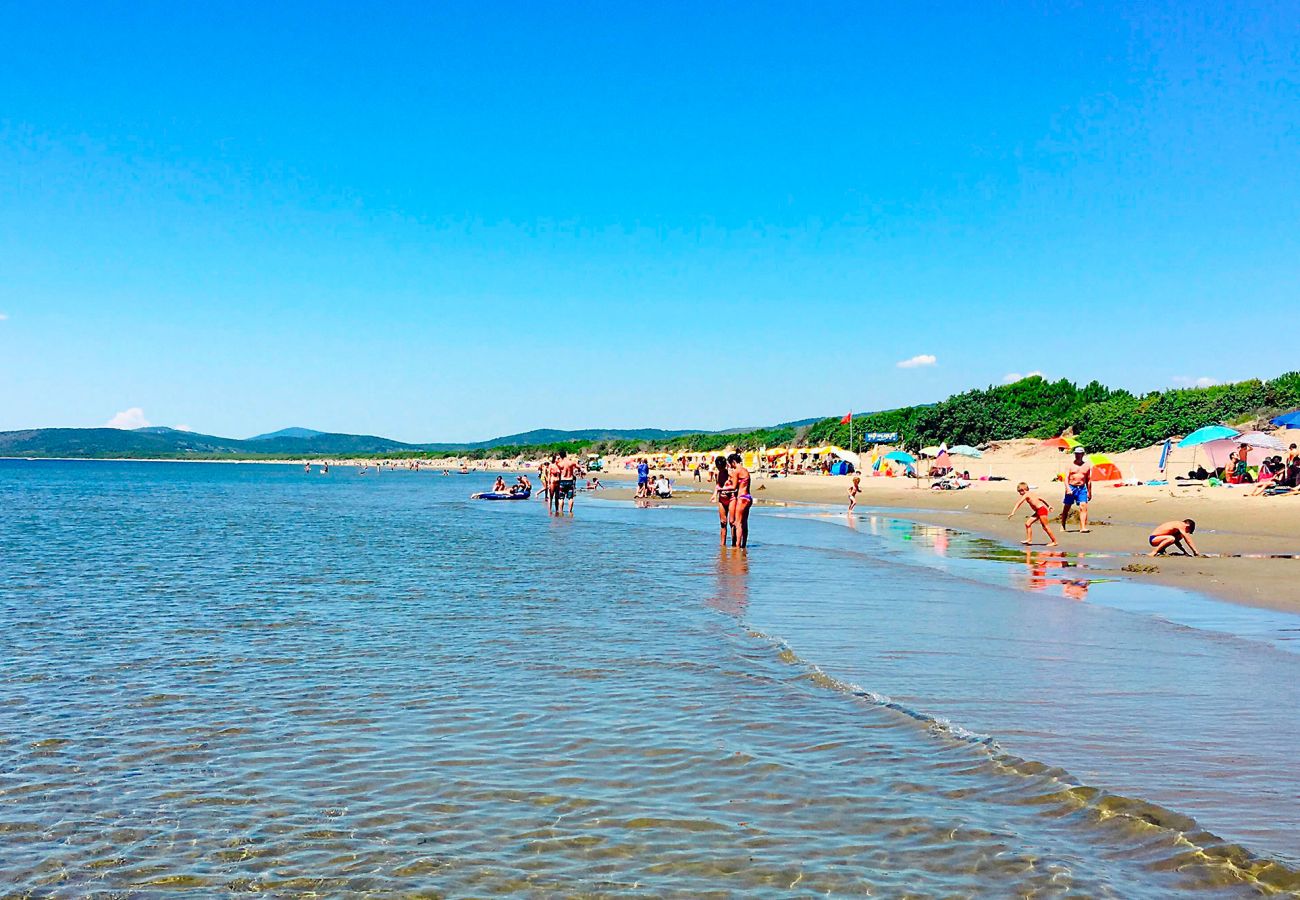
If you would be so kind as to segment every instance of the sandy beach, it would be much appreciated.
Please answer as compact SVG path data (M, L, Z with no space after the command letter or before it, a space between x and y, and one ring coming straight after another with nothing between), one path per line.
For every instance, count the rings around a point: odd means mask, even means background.
M1075 521L1061 538L1060 550L1070 554L1088 554L1090 568L1112 570L1117 574L1197 591L1237 603L1300 612L1300 558L1277 558L1300 555L1300 496L1250 497L1253 486L1138 486L1097 483L1090 509L1090 533L1079 534ZM1034 440L1004 442L977 458L958 462L975 479L1001 476L1005 481L974 480L964 491L931 491L925 479L863 476L857 514L876 508L902 518L969 531L1018 545L1023 538L1023 508L1009 521L1007 515L1018 500L1014 486L1023 479L1052 506L1054 519L1059 514L1064 488L1052 479L1066 467L1065 455ZM760 505L785 504L847 505L849 478L809 475L771 477L755 476L755 495ZM1204 556L1147 558L1147 535L1160 522L1188 518L1197 521L1196 541ZM1127 478L1155 479L1158 475L1159 447L1109 455ZM697 484L689 473L670 473L679 492L668 504L708 504L710 486ZM1169 472L1185 472L1194 466L1191 451L1176 449L1170 459ZM1276 436L1286 444L1300 441L1300 431L1277 431ZM631 499L632 490L614 489L600 495L612 499ZM609 477L626 477L622 459L610 465ZM1047 539L1035 528L1035 549L1043 550ZM1155 567L1151 570L1124 572L1125 567Z

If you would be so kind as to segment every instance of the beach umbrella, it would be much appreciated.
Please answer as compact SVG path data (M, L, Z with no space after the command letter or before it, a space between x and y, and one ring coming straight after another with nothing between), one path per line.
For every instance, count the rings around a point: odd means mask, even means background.
M1278 451L1284 451L1287 447L1281 440L1258 431L1252 431L1241 435L1231 440L1238 445L1245 444L1249 447Z
M942 451L940 447L936 446L923 447L919 452L922 457L936 457Z
M893 451L884 455L883 459L898 461L908 465L914 464L916 460L908 453L901 451Z
M1068 450L1075 446L1079 445L1080 441L1072 437L1062 436L1042 441L1041 446L1054 448L1064 450Z
M982 458L983 453L976 448L966 445L958 445L951 448L947 451L950 455L957 455L975 458Z
M1212 441L1236 438L1238 434L1237 430L1221 425L1213 425L1198 429L1187 436L1179 442L1179 447L1198 446Z
M1159 464L1159 471L1163 473L1166 468L1172 443L1172 439L1166 439L1162 446Z
M1291 429L1300 429L1300 409L1274 418L1271 421L1274 426Z
M855 469L861 470L861 459L858 453L846 450L835 450L835 455L852 464Z

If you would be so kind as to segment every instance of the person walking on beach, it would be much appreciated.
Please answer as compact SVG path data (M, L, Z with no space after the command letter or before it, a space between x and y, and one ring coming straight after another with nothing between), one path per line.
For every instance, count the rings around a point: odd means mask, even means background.
M1016 486L1020 499L1007 518L1011 519L1022 504L1028 504L1031 514L1025 521L1026 539L1020 543L1029 546L1032 542L1032 526L1036 522L1040 525L1049 539L1048 547L1057 547L1058 543L1049 526L1050 516L1050 507L1045 501L1030 492L1029 486L1022 481Z
M735 495L735 490L731 483L731 477L726 456L717 455L714 462L715 470L712 476L715 487L712 500L719 505L720 541L725 545L728 535L728 529L731 523L731 509L732 501Z
M1149 542L1153 549L1148 555L1152 557L1165 554L1170 548L1175 546L1185 555L1196 556L1200 555L1191 537L1196 527L1196 521L1189 519L1178 521L1172 521L1164 523L1157 527L1149 537Z
M753 498L750 492L752 478L750 472L743 464L743 459L739 453L732 453L728 458L731 475L730 482L735 490L735 496L732 501L731 518L733 530L732 537L732 545L743 549L747 547L749 513L753 503Z
M856 496L861 493L860 479L860 475L854 475L848 490L848 505L847 512L852 512L856 505Z
M1067 471L1066 492L1064 498L1060 524L1063 532L1067 531L1066 523L1072 506L1078 504L1080 521L1079 533L1088 533L1088 506L1092 493L1092 467L1085 458L1085 447L1078 446L1073 449L1074 458Z

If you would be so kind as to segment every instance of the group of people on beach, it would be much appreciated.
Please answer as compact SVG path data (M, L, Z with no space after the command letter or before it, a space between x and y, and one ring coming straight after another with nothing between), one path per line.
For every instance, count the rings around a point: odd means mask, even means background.
M752 473L744 466L741 454L732 452L729 456L716 455L711 479L714 484L712 500L718 506L720 525L720 539L725 545L729 532L732 546L746 549L749 530L748 519L754 501L751 492Z
M1084 447L1074 447L1074 458L1066 473L1065 493L1060 518L1060 528L1065 532L1071 507L1079 507L1080 533L1088 533L1088 505L1092 498L1092 467L1086 460ZM1149 535L1150 556L1161 555L1176 548L1186 555L1200 555L1191 536L1197 527L1193 519L1163 522ZM1018 501L1006 518L1011 519L1022 505L1027 505L1030 512L1024 523L1026 537L1021 543L1027 546L1031 544L1034 524L1039 525L1048 538L1048 547L1058 547L1058 541L1050 526L1051 515L1050 504L1032 491L1027 483L1021 482L1017 485Z

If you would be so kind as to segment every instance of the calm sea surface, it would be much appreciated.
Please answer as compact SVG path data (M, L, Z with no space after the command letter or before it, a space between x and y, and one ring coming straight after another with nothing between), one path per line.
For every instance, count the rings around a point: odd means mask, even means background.
M992 543L867 512L857 519L787 509L756 512L749 555L719 549L711 510L641 509L580 498L575 519L550 519L540 503L473 503L490 476L307 474L292 466L0 461L0 896L262 892L692 896L824 894L1166 897L1183 889L1223 897L1300 890L1300 617L1227 606L1166 589L1094 580L1075 558L1013 552Z

